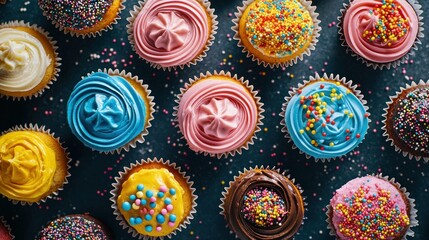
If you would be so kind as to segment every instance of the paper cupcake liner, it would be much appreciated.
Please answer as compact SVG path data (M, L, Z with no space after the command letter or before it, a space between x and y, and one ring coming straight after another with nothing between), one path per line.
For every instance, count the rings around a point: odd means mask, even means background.
M20 97L4 95L0 94L0 98L4 97L7 99L11 98L14 100L25 100L30 99L33 97L39 97L45 90L50 89L50 85L54 83L57 79L59 75L61 63L61 59L58 54L57 49L58 51L57 41L54 41L47 31L40 27L35 24L31 25L23 21L19 21L15 20L0 24L0 29L5 28L24 27L29 28L39 33L45 37L49 42L54 52L54 59L51 61L55 61L54 68L54 72L50 81L42 88L38 91L32 95L24 96Z
M21 204L22 206L29 205L37 204L38 205L46 202L46 200L51 198L54 196L58 196L59 192L63 190L64 185L68 184L68 179L71 175L69 172L70 167L71 159L67 150L68 149L64 147L62 142L60 142L60 138L54 136L54 132L52 134L50 129L46 129L44 125L40 125L29 123L30 124L18 125L13 127L1 133L3 135L10 132L19 131L31 131L40 132L49 135L57 141L60 145L65 154L67 163L66 164L67 166L66 173L63 184L58 189L47 196L43 198L37 202L29 202L21 201L10 199L3 195L0 195L4 198L6 198L14 204L17 205L17 204Z
M367 115L368 115L368 125L371 121L369 117L371 115L368 111L367 102L364 97L360 90L357 89L357 85L353 85L353 80L348 80L344 77L340 77L337 73L337 75L331 74L329 75L325 73L320 77L317 72L314 77L310 75L310 79L298 84L298 86L289 91L289 95L284 98L285 102L282 105L282 110L279 115L283 118L280 123L283 126L281 130L285 135L285 138L288 139L288 142L293 142L286 125L285 118L286 109L289 101L293 96L297 94L297 91L305 86L310 83L318 81L322 79L328 79L333 80L339 82L353 92L354 95L360 100L363 105ZM328 161L342 157L338 156L333 158L316 158L299 150L300 153L305 155L307 159L314 158L316 162L319 160L322 162ZM356 149L364 140L366 136L363 136L361 143L355 146ZM298 147L293 143L292 149L297 149ZM345 156L347 154L341 156Z
M256 138L256 133L261 131L261 126L263 125L262 120L264 117L262 113L264 113L263 104L260 97L257 95L257 91L255 91L253 85L250 85L249 81L244 79L244 77L239 78L236 74L233 75L229 72L224 72L223 70L220 72L214 71L213 74L208 71L205 73L200 73L199 77L190 78L183 88L180 89L180 93L175 101L177 104L174 108L173 116L175 117L174 121L176 122L175 127L178 128L178 132L182 135L181 139L184 139L184 135L181 131L179 127L178 120L178 114L179 106L181 99L187 90L196 82L202 79L214 76L224 76L235 80L240 83L252 94L256 104L258 112L258 118L255 129L253 134L240 148L227 152L218 154L205 152L201 151L196 153L202 153L206 156L209 155L214 158L215 156L219 159L223 157L233 156L237 153L241 155L243 150L249 150L249 145L253 145Z
M282 175L284 176L292 182L297 188L300 192L303 201L304 209L304 213L309 210L307 209L306 196L302 195L304 191L302 189L299 184L295 184L295 178L291 178L290 174L288 174L288 170L280 171L280 169L273 167L268 166L264 167L262 164L262 166L258 167L260 166L250 167L249 169L245 168L244 169L243 171L239 171L238 175L235 175L233 181L230 181L227 187L224 187L224 191L222 192L221 203L219 206L220 210L221 208L220 215L222 215L226 219L226 215L224 207L225 203L225 200L230 188L237 179L242 175L248 172L250 172L254 170L271 170L277 172ZM306 218L304 214L300 229L304 223L304 222ZM231 228L230 234L234 233L235 234L235 238L239 238ZM230 229L228 225L226 223L225 227L229 229ZM297 234L299 231L298 229Z
M51 21L53 25L65 34L67 35L69 34L73 37L80 37L85 40L85 37L94 37L101 36L103 32L105 32L113 29L113 25L116 25L121 18L120 13L121 15L121 11L125 9L124 2L125 4L126 0L121 0L117 15L116 17L110 24L99 30L94 32L84 33L75 32L72 30L68 29L64 27L54 20ZM44 10L42 14L46 17L48 16L47 15Z
M190 221L195 217L193 216L196 212L196 207L197 205L196 200L198 196L194 194L196 189L193 186L194 182L190 181L190 177L186 175L186 173L181 170L181 167L177 166L175 162L170 162L170 160L164 160L163 158L157 159L159 158L147 159L143 159L132 164L128 167L124 167L122 171L119 172L119 176L115 177L115 183L112 184L113 190L110 191L111 196L110 200L112 203L111 207L112 207L120 226L129 233L135 238L147 240L163 239L166 238L170 239L177 234L177 231L181 232L184 228L185 230L190 223ZM116 202L121 190L121 186L123 183L123 178L127 176L133 168L144 165L151 163L155 163L162 164L171 168L172 168L180 175L185 179L192 195L192 204L191 209L189 214L177 228L171 233L165 236L153 237L141 234L137 232L134 228L129 225L123 217L117 206Z
M242 52L247 54L247 57L252 59L252 61L256 61L258 65L262 65L265 67L269 66L272 70L275 67L287 67L296 64L298 60L303 61L304 55L311 56L311 51L314 51L320 35L321 29L322 29L320 25L321 21L318 19L319 13L316 12L316 6L312 6L312 1L306 0L299 0L302 5L308 10L312 18L314 26L313 34L311 43L304 52L292 59L288 61L284 62L273 63L267 62L261 59L256 56L244 46L240 37L239 32L239 25L240 19L242 15L245 10L254 0L245 0L242 7L238 6L236 11L239 11L234 13L236 18L231 21L235 24L231 28L234 32L233 40L234 39L238 41L237 46L242 48Z
M161 66L160 64L154 63L145 59L138 54L135 48L135 43L133 30L134 22L136 18L141 11L148 0L142 0L144 1L139 0L137 4L133 8L130 12L131 16L127 18L128 23L126 27L127 27L127 32L129 41L134 51L138 55L140 59L142 59L152 67L157 69L161 69L170 71L172 70L176 70L177 68L184 69L185 66L190 67L191 65L195 65L203 60L207 55L207 53L214 42L218 27L217 15L214 14L214 8L211 8L211 2L208 0L197 0L201 5L205 7L206 13L210 16L211 20L211 31L206 44L203 50L199 55L194 57L194 59L189 62L185 64L178 65L166 67Z
M154 114L155 110L154 105L155 107L154 97L150 95L151 91L148 85L144 84L143 80L138 78L138 76L134 76L130 73L125 72L125 70L120 71L117 69L108 69L98 69L97 73L98 72L102 72L108 74L112 76L120 76L126 79L129 79L139 83L146 93L146 97L149 101L147 105L149 105L149 110L150 112L143 131L129 142L123 146L114 150L108 151L100 151L93 149L91 150L106 154L114 154L115 152L119 154L123 149L127 152L132 148L137 148L137 143L141 143L145 142L145 136L149 134L148 129L152 126L151 122L154 118L153 114ZM96 72L91 72L86 75L89 76Z
M371 67L375 70L379 69L380 71L384 68L390 69L391 67L395 68L408 61L409 57L414 54L414 52L418 50L418 44L422 44L421 40L424 36L423 19L422 12L423 14L422 6L415 0L406 0L414 9L418 17L419 21L419 30L415 41L408 53L399 59L388 63L378 63L370 61L362 57L354 52L348 45L345 38L343 31L343 22L344 16L351 3L354 0L349 0L349 3L343 3L343 9L340 10L340 16L337 17L338 21L337 25L338 29L338 32L340 36L341 46L345 47L347 52L353 57L365 64L367 67Z
M11 238L11 240L15 239L15 236L11 233L11 229L7 222L6 221L3 216L0 216L0 223L2 223L4 227L8 230L9 234L9 235Z
M411 84L406 84L406 88L400 87L400 90L396 92L395 96L391 96L389 97L390 101L388 102L387 103L387 107L383 109L385 111L382 115L383 118L382 123L383 124L381 129L384 131L383 134L387 139L387 142L390 142L390 146L394 146L396 152L401 153L405 157L409 156L407 157L411 160L413 158L415 158L418 162L418 160L422 159L426 162L428 162L429 161L429 157L415 156L412 154L402 149L395 145L393 138L390 137L387 131L386 124L388 111L389 109L397 98L405 91L412 89L419 86L429 86L429 80L426 82L422 80L421 79L418 83L414 82L411 82Z
M395 178L389 178L389 176L382 176L382 173L378 174L373 174L370 176L378 177L379 179L383 179L389 182L393 185L401 192L406 196L408 201L409 201L410 209L408 214L410 220L410 224L402 240L406 240L408 236L409 237L414 237L414 231L410 229L419 225L417 218L417 210L415 207L415 199L409 197L410 194L405 187L401 187L400 183L395 182ZM327 219L326 220L327 224L327 228L329 231L329 235L337 237L336 231L330 219L331 219L332 211L331 206L329 203L326 207L327 211L326 212Z

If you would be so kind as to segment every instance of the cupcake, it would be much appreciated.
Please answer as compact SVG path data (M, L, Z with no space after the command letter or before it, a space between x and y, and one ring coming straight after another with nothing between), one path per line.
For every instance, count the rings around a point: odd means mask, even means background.
M193 217L195 211L197 197L194 193L193 182L189 181L189 177L174 163L155 158L139 161L129 167L124 168L124 172L119 172L119 177L115 178L114 188L111 192L114 212L116 219L120 221L120 225L135 237L147 239L168 238L185 228Z
M13 237L15 236L11 235L11 231L10 227L3 218L4 217L0 216L0 239L3 240L11 240L15 238Z
M335 192L327 207L328 227L330 234L342 240L363 239L388 239L395 240L406 239L406 236L414 236L414 232L410 228L418 225L416 218L417 211L414 207L414 199L409 199L409 193L396 182L380 175L381 176L369 176L353 179L337 190Z
M243 52L247 52L247 57L250 57L259 64L266 66L275 67L286 67L297 63L298 59L302 60L304 55L310 56L314 49L321 31L320 22L315 6L311 6L312 2L307 0L247 0L242 7L238 7L238 12L234 14L237 16L233 21L234 25L231 29L235 32L234 39L238 41L238 46L243 48Z
M206 0L146 0L137 4L131 12L131 17L126 19L130 22L127 26L128 37L131 44L138 55L152 66L158 69L162 68L170 70L179 67L182 69L185 66L195 65L198 61L202 61L210 47L213 43L217 28L216 14L214 16L214 9L210 8L210 2Z
M49 37L49 33L36 25L31 25L22 21L11 21L11 22L0 24L0 97L5 96L6 98L21 99L36 97L42 94L44 90L49 88L49 85L56 81L59 72L59 68L61 59L58 56L56 42Z
M421 80L419 83L412 82L410 86L407 84L405 89L401 88L399 92L397 92L395 96L391 97L385 109L384 120L384 134L391 143L392 146L395 146L395 150L403 153L403 156L414 157L419 161L422 157L425 162L429 161L429 81L425 82Z
M290 96L285 98L281 115L283 128L282 132L286 133L286 138L293 141L294 147L305 153L308 158L312 157L318 160L333 159L344 155L353 150L364 138L368 128L369 122L369 116L368 109L361 93L352 82L333 74L330 75L324 74L321 78L317 73L315 77L310 77L310 80L298 85L298 87L289 92Z
M91 216L87 214L72 214L74 215L69 215L58 218L48 223L38 234L35 238L37 240L46 240L69 239L80 239L103 240L108 240L112 239L109 232L106 228L103 223Z
M107 153L119 152L123 149L128 152L130 147L135 148L137 142L141 143L144 142L144 138L148 133L148 129L151 125L150 123L153 119L154 107L153 97L149 95L151 92L145 84L137 77L123 71L105 69L94 73L89 74L76 84L69 98L67 105L67 120L73 134L86 146L97 151Z
M45 130L44 126L39 127L38 125L31 125L17 126L3 133L0 137L0 194L12 201L15 204L19 202L23 205L43 202L53 195L57 195L59 190L62 190L63 185L67 183L68 171L69 167L68 164L70 160L68 154L59 141L49 130Z
M73 36L77 36L85 38L86 36L93 37L100 35L101 37L102 32L112 28L120 18L120 12L125 8L122 3L127 0L38 0L39 7L43 10L43 15L62 31L67 34L69 33Z
M242 149L248 149L249 144L253 144L253 140L256 132L260 131L263 110L261 101L253 87L248 81L242 78L238 79L236 75L232 76L229 72L226 73L222 71L218 74L215 70L214 74L208 72L192 79L182 88L177 100L178 105L175 109L175 113L177 124L191 150L207 155L220 157L230 155L234 156L236 152L241 153Z
M228 227L235 233L238 238L243 240L248 239L256 240L273 239L292 239L303 223L304 216L305 204L301 195L302 191L294 184L294 180L274 169L257 167L249 170L246 169L237 176L234 179L225 190L220 207L222 209L221 213L227 222Z
M374 0L350 0L350 4L344 4L338 24L340 37L342 43L353 56L375 69L391 68L391 66L396 67L405 62L413 51L417 49L417 44L421 44L420 39L424 37L422 25L423 21L421 6L414 0L388 0L384 1Z

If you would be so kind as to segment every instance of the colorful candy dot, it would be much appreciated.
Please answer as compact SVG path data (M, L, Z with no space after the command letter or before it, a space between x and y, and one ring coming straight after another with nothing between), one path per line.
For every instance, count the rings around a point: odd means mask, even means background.
M125 211L127 211L131 210L131 204L128 202L124 202L122 205L122 209Z

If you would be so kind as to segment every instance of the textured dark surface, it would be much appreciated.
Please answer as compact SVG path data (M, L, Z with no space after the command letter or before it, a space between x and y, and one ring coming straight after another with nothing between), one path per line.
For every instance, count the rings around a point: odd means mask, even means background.
M258 65L247 58L228 36L232 35L232 14L241 2L236 0L227 1L213 0L212 4L219 19L219 29L215 42L204 61L186 69L171 72L153 69L133 53L127 39L126 27L129 10L138 1L130 0L126 2L126 10L122 12L122 18L112 31L104 32L101 37L85 39L73 38L58 31L42 14L35 1L14 0L0 6L0 21L21 20L39 25L51 33L58 42L60 56L63 60L58 81L39 98L25 101L0 100L0 132L18 124L33 123L45 125L55 133L69 150L72 158L69 182L60 193L58 198L51 199L40 205L26 206L14 205L5 198L0 198L0 215L5 216L18 240L31 239L41 227L58 215L77 213L88 213L102 220L112 231L116 239L132 239L131 235L121 229L113 214L109 198L113 177L124 167L140 158L161 157L174 161L190 175L195 184L198 201L197 213L188 228L178 234L177 239L235 239L226 227L218 207L223 189L238 171L258 165L270 165L289 172L303 189L308 203L305 222L295 239L330 239L325 220L325 207L335 190L349 180L358 176L380 172L394 178L405 187L416 200L420 225L413 229L416 233L415 239L427 239L429 232L429 211L425 206L428 195L429 180L427 175L429 167L424 161L409 160L396 152L382 135L381 124L383 110L390 95L394 95L396 90L410 82L410 78L427 79L427 67L429 63L428 37L423 39L416 56L411 57L414 62L395 69L379 71L368 68L347 54L339 41L336 27L329 27L329 23L336 22L343 1L323 0L313 1L320 14L322 30L316 49L310 57L292 67L272 70ZM240 156L220 160L195 154L190 151L172 123L174 101L180 88L187 79L204 71L227 70L249 79L259 92L265 105L264 131L258 132L256 143ZM354 152L341 159L325 163L308 160L289 144L281 132L279 115L284 97L290 88L312 75L315 71L339 74L359 84L370 109L372 123L364 141ZM117 61L117 68L126 70L142 78L150 87L155 98L156 108L155 119L145 142L129 152L121 155L101 155L83 146L72 134L66 123L66 103L72 89L82 76L99 68L115 68L113 61ZM422 1L424 12L429 12L428 1ZM428 16L424 25L429 27ZM129 64L124 67L122 59Z

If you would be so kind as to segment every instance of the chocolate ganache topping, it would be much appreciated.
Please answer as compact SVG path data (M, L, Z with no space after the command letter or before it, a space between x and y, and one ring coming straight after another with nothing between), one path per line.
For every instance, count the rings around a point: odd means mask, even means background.
M304 204L299 189L288 178L274 170L264 169L253 169L242 174L232 183L225 196L223 207L225 217L229 226L236 234L241 239L290 239L299 229L302 223L304 215Z

